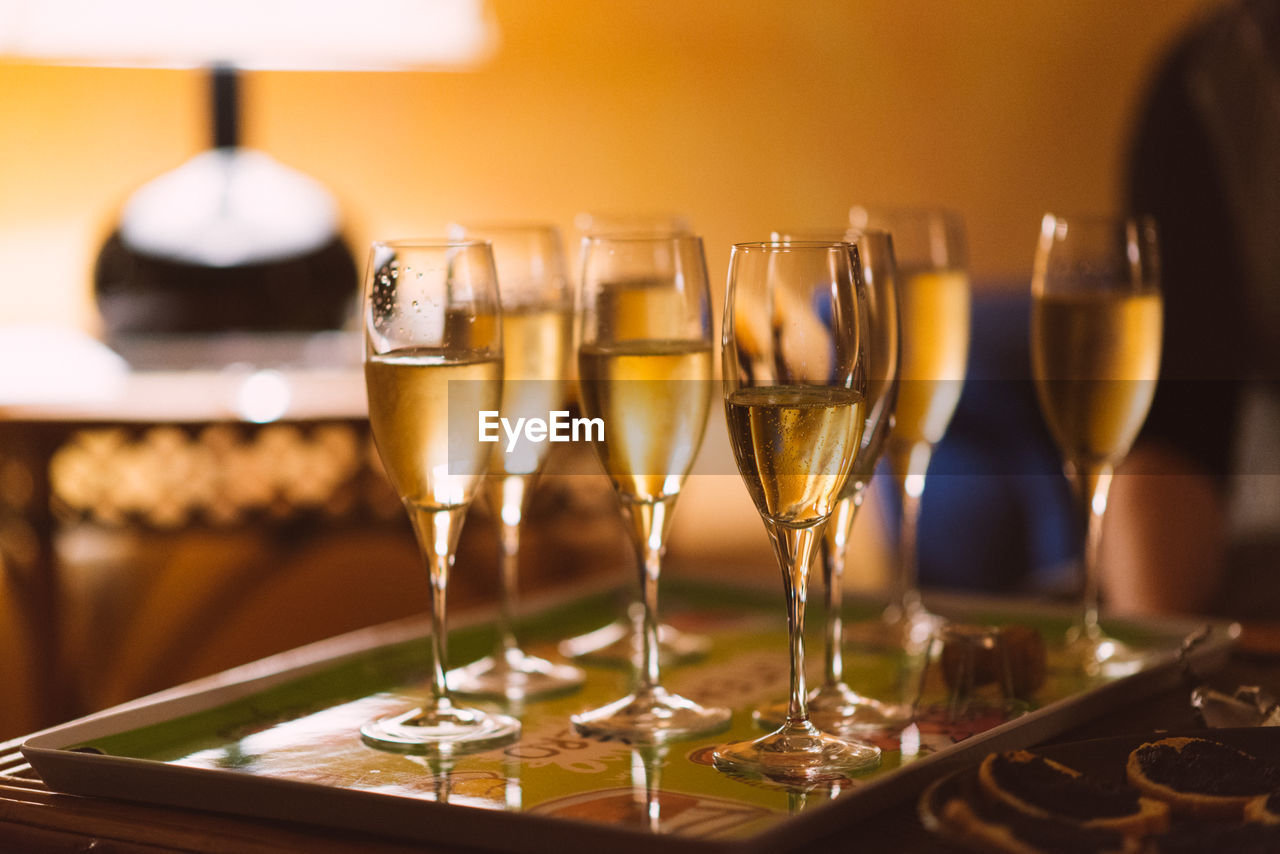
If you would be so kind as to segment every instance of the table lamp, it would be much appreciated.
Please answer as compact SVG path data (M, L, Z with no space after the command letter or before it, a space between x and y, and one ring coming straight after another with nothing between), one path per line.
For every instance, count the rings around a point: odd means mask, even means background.
M483 0L129 0L0 0L0 59L79 65L209 69L211 148L143 185L124 204L118 222L99 253L94 276L95 294L108 342L138 368L161 352L172 367L175 347L154 347L156 339L230 332L257 333L307 332L339 328L347 321L358 293L356 264L342 235L339 205L321 183L240 142L240 84L242 71L415 71L468 68L493 53L497 29Z

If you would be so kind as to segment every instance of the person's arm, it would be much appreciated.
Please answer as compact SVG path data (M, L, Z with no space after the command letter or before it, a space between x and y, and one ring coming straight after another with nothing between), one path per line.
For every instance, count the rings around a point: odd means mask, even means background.
M1152 441L1137 444L1113 479L1100 554L1108 611L1122 614L1193 613L1208 611L1219 599L1224 576L1226 544L1226 502L1219 481L1173 447Z

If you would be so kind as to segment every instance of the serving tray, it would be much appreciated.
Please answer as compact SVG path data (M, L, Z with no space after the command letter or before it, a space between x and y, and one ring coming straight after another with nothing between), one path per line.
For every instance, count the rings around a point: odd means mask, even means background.
M709 757L716 744L760 735L749 714L755 706L784 697L788 680L782 593L669 580L664 588L664 618L680 628L711 636L711 652L703 661L665 670L664 685L696 700L727 705L735 710L729 731L653 749L579 737L569 727L568 716L626 694L630 675L624 667L589 666L587 684L577 693L512 709L523 720L522 740L505 748L455 758L447 763L370 748L357 732L363 721L410 706L425 684L430 652L425 621L404 621L344 635L39 733L25 742L22 751L49 787L66 792L292 821L481 850L549 853L589 844L615 852L662 850L678 854L743 854L791 850L839 833L862 817L917 795L929 781L989 750L1022 748L1179 682L1182 639L1205 625L1177 620L1110 622L1107 630L1152 655L1143 671L1108 681L1051 675L1028 713L1007 721L923 719L901 731L870 738L884 751L881 766L859 776L829 780L805 790L732 778L715 770ZM618 614L620 598L610 591L542 604L521 628L533 651L553 654L555 641L601 626ZM1006 600L932 599L930 605L951 617L985 623L1030 623L1051 640L1066 630L1069 613L1043 605ZM845 650L846 681L867 695L893 698L903 693L902 657L872 650ZM477 621L451 631L450 646L456 665L486 654L494 638L490 623ZM1215 622L1190 657L1202 675L1225 661L1236 626ZM872 618L871 604L853 603L849 620ZM819 664L822 649L816 637L809 639L810 662Z

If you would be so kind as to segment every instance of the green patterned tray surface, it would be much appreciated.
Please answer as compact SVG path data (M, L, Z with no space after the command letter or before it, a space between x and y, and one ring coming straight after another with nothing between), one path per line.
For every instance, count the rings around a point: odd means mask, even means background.
M197 769L212 769L483 809L547 816L697 839L729 841L749 839L833 798L843 799L907 764L953 747L973 734L1003 722L996 717L949 724L943 716L924 717L900 733L886 733L870 739L884 750L879 768L804 793L730 778L711 767L710 754L716 744L760 736L750 714L754 707L784 697L788 682L783 595L673 582L664 593L664 617L683 630L706 634L714 641L709 656L695 663L666 669L664 686L700 702L729 706L735 711L730 729L707 738L650 749L580 737L570 729L569 715L613 700L628 692L630 674L623 668L590 666L586 685L578 692L514 709L523 722L522 740L505 748L455 758L446 765L425 758L382 751L365 745L357 732L362 722L410 707L425 690L430 645L423 638L376 648L242 698L215 704L199 712L61 747ZM542 612L523 623L522 634L532 651L554 655L554 641L600 626L619 612L619 596L599 593ZM899 657L849 647L845 652L846 681L864 694L885 698L905 697L906 672ZM453 631L449 646L456 664L487 654L495 638L491 626L475 625ZM1033 704L1042 707L1092 688L1082 680L1051 674ZM1174 639L1159 629L1111 626L1128 643L1168 649ZM1048 640L1062 635L1067 619L1042 611L1017 613L1016 622L1036 626ZM993 605L989 612L966 615L976 622L1014 622L1008 609ZM821 646L816 634L807 640L811 665L821 663ZM847 615L852 622L873 617L871 608L854 604ZM821 608L813 608L809 628L817 630Z

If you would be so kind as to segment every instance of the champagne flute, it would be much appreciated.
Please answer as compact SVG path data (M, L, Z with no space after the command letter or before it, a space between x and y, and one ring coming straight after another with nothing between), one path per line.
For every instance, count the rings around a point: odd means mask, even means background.
M933 449L944 435L960 397L965 376L970 327L970 287L965 265L963 228L958 214L934 209L899 209L873 210L855 206L850 213L854 227L879 227L892 232L896 257L901 341L898 396L887 451L890 467L899 488L902 508L899 544L899 561L891 577L889 605L883 616L893 643L909 652L922 652L940 621L924 607L918 588L918 523L925 478Z
M1068 655L1090 675L1124 675L1141 667L1143 657L1105 634L1099 624L1098 548L1112 473L1131 447L1151 405L1158 374L1162 339L1162 300L1159 280L1156 227L1151 218L1068 217L1044 215L1033 271L1031 338L1032 370L1040 406L1080 503L1085 531L1083 554L1083 607L1067 637Z
M455 226L452 236L490 241L501 288L504 365L501 414L513 424L520 419L551 419L551 413L563 409L572 341L573 303L558 229L543 225ZM581 668L546 660L523 651L514 630L521 522L551 445L546 442L520 441L510 448L502 435L493 447L485 488L499 528L500 604L496 652L450 673L451 688L459 694L529 700L575 690L586 678Z
M590 238L584 250L579 358L580 391L584 414L603 423L603 437L594 446L621 502L637 554L642 607L639 667L633 692L601 708L574 715L571 722L580 734L623 738L634 744L655 744L709 733L727 726L731 714L727 708L705 707L665 690L660 683L657 610L660 568L675 504L701 443L710 406L712 361L708 279L701 238L684 236Z
M809 570L818 553L824 529L850 478L865 426L866 376L861 367L858 291L860 268L857 246L841 242L778 242L734 245L731 256L723 333L724 392L727 423L737 465L773 544L782 572L787 603L790 661L790 690L787 718L779 729L756 740L717 746L712 757L719 770L749 776L759 776L799 785L877 765L881 750L820 731L809 719L805 684L803 628Z
M446 682L447 660L446 592L461 526L487 465L490 448L479 440L479 412L499 409L503 366L500 298L492 252L488 242L395 241L373 243L364 288L365 371L370 423L377 450L391 482L404 503L429 573L433 622L432 639L431 698L421 707L364 724L360 733L368 745L394 751L444 756L497 746L517 739L521 724L510 716L454 705Z
M860 232L819 232L829 239L856 243L862 267L862 322L860 326L863 370L867 377L867 403L862 439L848 482L828 522L820 548L824 579L825 641L823 680L807 697L811 721L822 730L839 734L903 723L910 718L909 706L890 703L858 693L843 680L843 574L853 525L891 429L897 394L899 339L895 260L891 234L870 228ZM788 705L784 702L761 707L754 716L759 723L773 727L785 720ZM799 235L774 232L774 240L796 240Z
M563 641L559 652L569 657L602 664L636 664L639 652L643 609L640 601L632 601L622 617L589 633ZM581 243L583 251L589 248L591 237L656 236L693 235L692 227L685 216L672 212L596 212L584 211L575 216L575 226L584 238ZM706 636L682 631L668 624L659 623L659 659L664 667L691 661L706 655L710 647L710 640Z

